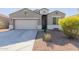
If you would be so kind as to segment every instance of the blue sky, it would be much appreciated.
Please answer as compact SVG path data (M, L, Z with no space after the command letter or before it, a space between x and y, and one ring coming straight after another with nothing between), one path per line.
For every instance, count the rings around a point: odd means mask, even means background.
M74 15L78 12L77 8L49 8L49 10L50 12L56 10L58 10L62 12L66 13L66 16ZM6 15L7 15L16 11L20 9L21 8L0 8L0 13ZM33 10L37 8L32 9L34 8L30 8Z

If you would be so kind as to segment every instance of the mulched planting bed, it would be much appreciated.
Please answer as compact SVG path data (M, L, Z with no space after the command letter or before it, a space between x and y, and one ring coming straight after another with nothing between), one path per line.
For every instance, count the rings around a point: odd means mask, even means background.
M39 31L36 38L33 48L33 51L75 51L79 50L79 39L73 39L71 40L67 38L66 37L63 33L64 32L58 31L46 31L52 35L52 41L50 42L43 41L43 36L44 32L43 31Z

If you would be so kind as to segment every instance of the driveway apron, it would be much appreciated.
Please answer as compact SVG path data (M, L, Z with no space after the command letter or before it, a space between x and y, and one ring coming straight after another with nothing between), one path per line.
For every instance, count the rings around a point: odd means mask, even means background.
M31 51L32 50L35 39L37 32L37 30L11 30L13 31L4 32L0 32L0 50L2 50L7 51L5 50L10 51Z

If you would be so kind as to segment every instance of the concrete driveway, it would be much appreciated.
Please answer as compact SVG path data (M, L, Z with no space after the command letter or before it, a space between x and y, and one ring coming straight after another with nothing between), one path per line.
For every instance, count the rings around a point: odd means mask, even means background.
M1 32L0 33L0 50L8 51L12 51L10 50L15 51L20 51L22 50L25 51L23 50L28 51L26 50L31 51L32 50L34 42L37 32L37 30L11 30L13 31Z

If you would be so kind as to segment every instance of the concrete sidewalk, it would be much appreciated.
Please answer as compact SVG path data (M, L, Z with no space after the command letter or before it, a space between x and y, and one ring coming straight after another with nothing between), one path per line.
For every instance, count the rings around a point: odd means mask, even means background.
M0 51L32 51L32 50L34 43L35 40L32 40L30 41L18 43L11 45L6 46L4 47L0 47Z

